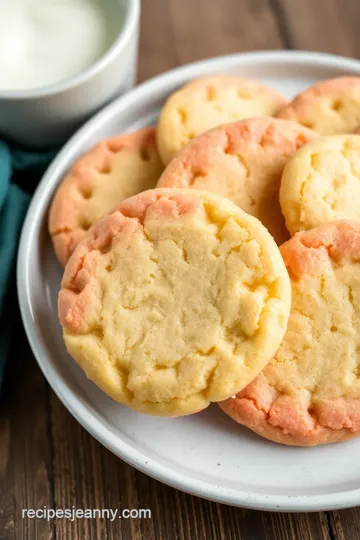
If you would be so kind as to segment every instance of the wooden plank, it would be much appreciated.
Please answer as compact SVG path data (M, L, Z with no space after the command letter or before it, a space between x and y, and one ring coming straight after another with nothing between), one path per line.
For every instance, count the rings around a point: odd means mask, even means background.
M5 540L54 539L52 523L42 519L22 519L22 509L34 509L53 506L51 482L52 477L51 454L51 443L48 430L48 386L33 358L20 323L13 333L19 337L14 341L10 354L11 361L6 372L0 402L0 539Z
M205 0L170 0L173 27L178 58L181 64L195 61L204 58L238 52L265 49L277 49L282 47L282 38L279 34L277 20L268 0L222 0L222 2Z
M243 51L266 49L279 49L284 45L278 30L278 22L274 13L270 7L270 0L223 0L219 2L215 0L180 0L142 0L142 7L140 45L139 81L143 80L179 65L209 57Z
M271 531L271 536L268 537L278 540L279 539L322 539L324 540L332 538L329 529L328 518L325 512L317 513L282 514L270 513L262 513L262 518L266 524L265 528Z
M174 67L178 64L178 60L174 37L170 8L168 1L160 0L142 0L140 43L139 44L139 63L138 78L139 82L168 70Z
M53 444L54 481L54 496L57 509L87 509L104 508L104 489L97 443L72 417L65 409L56 396L52 392L51 401L51 413ZM86 538L101 540L107 538L105 521L100 519L76 519L72 521L68 519L54 519L56 538L67 538L75 540Z
M358 38L358 23L360 16L360 3L356 0L275 0L288 32L290 44L293 48L320 51L360 58L360 42Z
M360 540L360 530L359 526L360 514L360 508L354 508L352 509L337 511L329 513L329 520L333 533L333 538L337 540Z
M139 497L138 488L136 481L136 470L116 457L104 448L99 446L98 451L101 459L105 490L104 503L105 507L116 509L137 509L141 508L138 498ZM134 538L139 539L143 538L142 533L142 519L129 519L123 518L110 524L108 528L108 536L109 540L118 540ZM154 531L151 517L148 521L150 522L150 531ZM150 508L145 503L144 509ZM148 539L154 538L153 533Z

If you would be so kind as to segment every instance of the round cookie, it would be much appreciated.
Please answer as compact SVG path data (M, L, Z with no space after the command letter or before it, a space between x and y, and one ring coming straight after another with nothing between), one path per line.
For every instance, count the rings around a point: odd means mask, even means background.
M296 121L303 125L312 129L323 135L327 135L351 133L360 125L360 77L352 76L329 79L320 82L298 94L294 99L279 112L277 116L281 118Z
M298 233L280 248L291 278L292 292L292 306L286 334L282 343L274 358L251 384L235 397L220 404L221 408L235 420L268 439L288 445L310 446L341 441L360 434L360 220L333 222L311 230Z
M59 314L67 350L96 384L115 400L144 413L168 416L191 414L204 409L210 402L223 400L248 384L262 369L277 349L285 333L290 307L290 281L279 250L271 237L259 221L243 212L230 201L205 192L171 189L149 190L122 202L117 209L100 220L77 247L66 268L59 296Z
M184 148L165 170L158 183L158 187L184 187L207 190L230 199L248 213L258 218L268 229L279 245L289 237L279 203L279 191L282 171L289 158L304 144L318 136L316 133L293 122L270 118L255 118L221 126L201 135Z
M79 242L83 239L90 227L105 213L109 211L123 200L142 191L155 187L163 168L162 164L157 151L155 128L145 128L133 133L120 135L101 142L79 159L64 179L57 191L51 206L49 217L49 232L52 238L54 249L60 263L65 266L70 256Z
M281 182L280 195L280 202L282 211L285 217L287 228L291 235L301 230L311 229L324 223L340 219L347 219L360 218L360 209L359 205L360 193L360 135L332 135L334 136L321 137L300 149L290 160L284 169Z
M206 77L192 81L170 96L162 110L158 125L157 138L160 155L165 165L191 140L198 135L221 124L252 117L273 116L288 102L286 98L274 90L255 81L234 76L219 76Z

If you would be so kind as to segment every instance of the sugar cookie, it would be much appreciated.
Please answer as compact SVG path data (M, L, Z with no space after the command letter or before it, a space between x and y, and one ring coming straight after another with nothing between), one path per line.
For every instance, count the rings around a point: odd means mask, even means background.
M49 217L49 229L55 251L60 263L64 266L77 245L84 237L88 229L105 213L109 211L124 199L145 190L155 187L163 168L156 147L155 128L146 128L133 133L117 136L101 142L77 161L59 187L52 204Z
M201 135L184 148L165 170L158 183L158 187L188 187L210 191L230 199L248 213L258 218L268 229L279 244L287 240L289 236L285 226L285 221L280 209L279 198L280 181L284 166L300 146L319 136L314 132L294 122L270 118L255 118L221 126Z
M285 97L272 89L257 82L239 77L218 75L201 78L191 82L169 97L160 115L157 133L157 138L160 155L166 166L180 149L184 147L189 141L198 135L221 124L252 117L267 116L274 116L288 101Z
M333 136L321 137L303 147L290 159L283 172L280 191L280 203L286 222L287 229L293 236L297 231L311 229L321 224L339 219L347 219L360 218L360 135L334 135Z
M299 122L303 125L312 129L323 135L343 134L353 132L360 123L360 77L352 76L329 79L320 82L298 94L295 98L278 113L278 117Z
M68 351L95 383L114 399L144 413L168 416L191 414L207 407L210 402L223 400L249 383L260 371L276 351L285 333L290 307L290 281L277 245L260 222L242 211L230 201L205 192L171 189L149 190L122 202L118 208L95 224L73 254L66 268L59 297L59 314Z
M292 292L292 306L286 335L274 358L251 384L234 398L221 403L221 408L235 420L263 436L274 441L290 445L310 446L341 441L360 434L360 220L333 222L309 231L298 233L280 248L291 278Z

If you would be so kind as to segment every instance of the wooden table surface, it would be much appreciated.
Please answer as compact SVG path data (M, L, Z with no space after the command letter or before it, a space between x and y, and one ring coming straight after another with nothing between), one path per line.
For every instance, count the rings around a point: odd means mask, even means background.
M243 510L205 501L177 491L149 478L116 458L81 428L52 392L37 366L19 321L16 341L13 345L0 400L0 539L127 540L131 539L160 540L175 540L306 539L353 540L360 539L360 509L308 514L281 514ZM359 24L360 0L142 0L139 80L143 80L176 66L211 56L242 51L289 48L324 51L360 58ZM111 523L101 519L72 521L61 519L51 521L21 518L21 508L40 508L46 506L53 508L150 508L153 519L121 519Z

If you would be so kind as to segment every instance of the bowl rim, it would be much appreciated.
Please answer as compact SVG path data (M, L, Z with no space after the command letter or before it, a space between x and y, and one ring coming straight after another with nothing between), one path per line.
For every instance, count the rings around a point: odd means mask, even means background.
M114 60L131 38L135 31L140 15L140 0L126 0L125 5L125 15L123 23L114 42L101 56L97 61L84 71L77 75L56 83L35 88L19 90L2 90L0 86L0 99L20 100L37 99L56 95L83 84L103 70L110 63Z
M92 406L84 401L60 378L56 379L51 374L53 367L45 362L47 354L44 346L38 336L34 322L29 290L26 286L29 282L30 268L28 263L34 255L30 241L36 228L46 215L47 207L43 204L54 191L60 180L68 154L81 147L89 132L94 132L114 114L125 109L128 104L139 101L146 95L155 91L160 86L166 88L175 84L182 84L189 78L202 75L211 67L214 71L226 64L228 69L236 65L241 58L242 66L258 60L271 63L291 60L297 66L310 61L315 66L332 66L352 70L354 76L360 72L360 60L320 52L272 50L233 54L215 57L188 64L165 72L143 83L128 93L116 99L102 109L83 125L69 140L55 158L43 176L29 206L22 230L17 261L17 289L20 309L25 331L33 353L42 372L52 389L74 418L96 439L105 447L133 467L155 479L177 489L205 499L244 508L269 511L296 512L335 510L352 507L360 504L360 488L311 496L303 495L289 495L248 492L241 489L225 488L184 474L180 471L176 471L135 449L125 441L119 441L111 426L103 423Z

